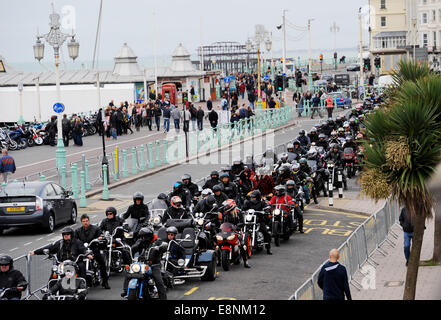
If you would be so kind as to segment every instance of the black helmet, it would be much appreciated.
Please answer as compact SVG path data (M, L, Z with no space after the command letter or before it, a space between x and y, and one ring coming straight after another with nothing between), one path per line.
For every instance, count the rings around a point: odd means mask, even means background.
M216 176L218 179L219 177L219 172L215 170L213 171L212 171L210 175L211 177Z
M188 174L184 174L181 179L182 182L186 185L191 183L191 176ZM188 180L188 182L185 182L185 180Z
M258 200L262 199L261 198L261 192L259 190L255 190L251 193L250 198L256 198Z
M296 139L293 143L294 147L296 144L300 146L300 142L297 140Z
M300 130L299 135L304 136L305 134L305 130L301 129L303 130Z
M213 206L216 202L216 200L214 196L212 195L208 195L205 199L205 201L208 207L210 208L214 207Z
M223 167L222 170L224 172L231 172L232 171L232 167L230 166L225 166L227 167Z
M339 149L339 145L337 143L333 143L332 145L331 143L330 149L333 150L335 148Z
M67 235L65 234L69 234L71 235L71 239L72 238L74 234L74 230L70 227L66 227L64 228L63 228L61 232L62 236Z
M219 191L223 191L222 190L221 186L217 185L213 186L213 189L212 189L214 193Z
M184 184L180 181L178 181L173 185L173 189L174 191L178 190L181 190L183 185Z
M285 173L289 173L291 170L290 166L288 165L282 165L279 170L279 171L281 174Z
M168 198L166 194L164 193L160 193L157 197L157 199L162 200L167 200Z
M299 163L300 165L305 164L307 164L307 159L305 158L301 158L299 161Z
M140 192L135 192L133 195L133 200L136 205L136 200L139 200L137 199L141 200L141 203L143 203L144 197L144 195Z
M13 259L8 255L5 254L0 256L0 266L7 265L9 265L11 269L13 265Z
M284 186L283 185L279 185L275 187L275 193L277 196L281 196L285 195L286 190Z
M107 208L106 208L105 212L106 216L110 213L112 213L116 218L117 210L113 207L109 207Z
M144 228L141 228L138 234L139 238L144 239L142 240L147 240L152 241L154 236L154 234L151 228L147 227L142 227Z
M174 226L171 226L167 228L166 231L167 234L172 233L176 235L178 233L178 229Z

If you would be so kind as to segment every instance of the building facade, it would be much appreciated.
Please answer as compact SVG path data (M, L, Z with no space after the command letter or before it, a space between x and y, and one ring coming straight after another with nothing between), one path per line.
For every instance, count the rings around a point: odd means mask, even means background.
M427 48L429 59L428 57L429 62L433 64L434 67L439 68L439 64L441 51L441 0L414 0L416 4L416 19L418 22L418 27L417 25L418 33L417 44L422 48Z

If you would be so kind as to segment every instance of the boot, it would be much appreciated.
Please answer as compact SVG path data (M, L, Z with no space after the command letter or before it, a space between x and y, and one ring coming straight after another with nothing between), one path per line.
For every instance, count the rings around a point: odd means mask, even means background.
M244 260L244 267L247 268L251 268L251 266L249 265L247 260Z
M347 182L345 181L343 181L344 186L344 190L347 191L348 187L347 189Z
M269 245L267 245L266 250L267 248L267 253L268 255L272 255L271 246Z
M102 283L102 287L105 289L111 289L108 283L108 280L107 279L103 279Z
M122 296L123 298L127 296L127 291L123 291L121 294L121 298Z

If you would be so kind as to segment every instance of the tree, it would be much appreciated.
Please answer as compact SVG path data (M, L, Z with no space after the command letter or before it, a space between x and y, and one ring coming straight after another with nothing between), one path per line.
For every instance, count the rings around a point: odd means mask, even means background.
M420 257L426 219L432 217L433 200L428 188L429 180L435 172L437 165L441 163L441 146L440 142L441 130L441 80L435 76L426 71L427 66L420 66L413 63L401 61L399 65L399 70L394 75L394 85L388 92L389 96L388 105L384 110L378 110L367 117L366 126L368 139L365 143L366 157L366 169L361 176L362 191L376 200L387 198L391 195L406 207L414 226L414 232L413 243L407 271L403 300L415 300L416 284Z

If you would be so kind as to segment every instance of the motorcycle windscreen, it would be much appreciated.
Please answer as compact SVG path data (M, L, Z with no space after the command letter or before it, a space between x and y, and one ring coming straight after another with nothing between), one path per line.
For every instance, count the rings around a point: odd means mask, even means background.
M311 168L312 172L316 171L317 169L317 161L313 160L307 160L307 163L310 168Z
M224 223L220 226L220 230L223 232L232 232L233 230L233 224L229 223Z
M129 281L128 288L129 289L136 289L138 285L138 279L132 279Z

